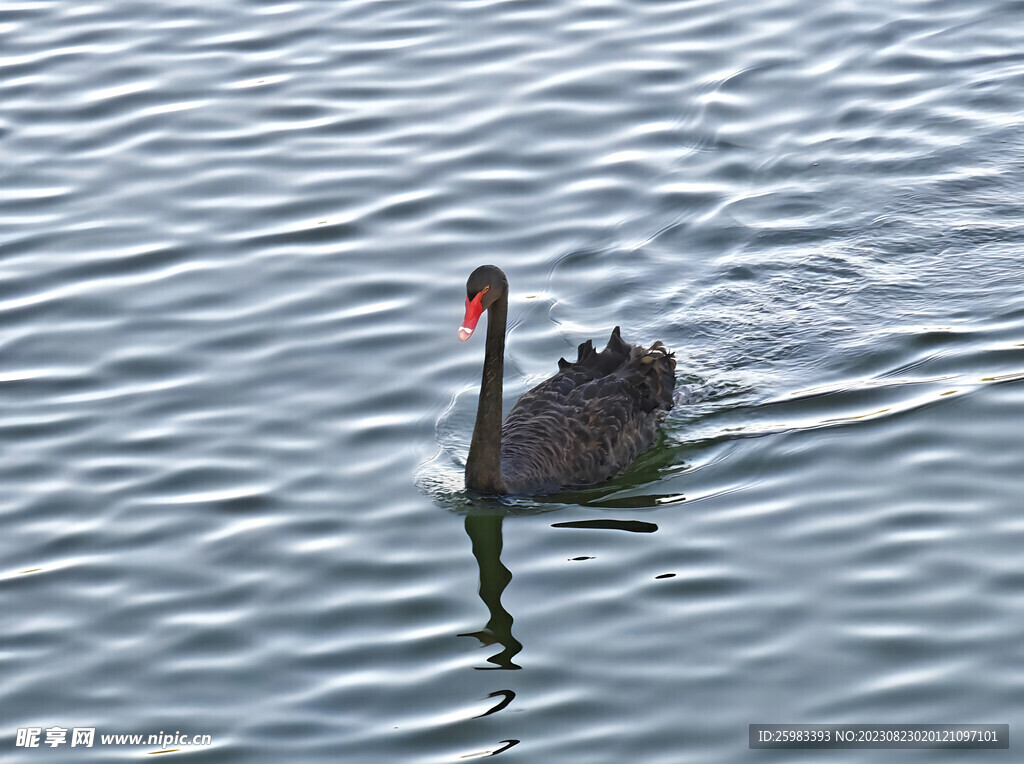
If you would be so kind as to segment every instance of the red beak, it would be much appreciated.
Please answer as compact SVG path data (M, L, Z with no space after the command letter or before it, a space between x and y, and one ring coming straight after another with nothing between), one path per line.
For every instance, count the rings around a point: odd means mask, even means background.
M488 288L486 288L480 292L471 300L467 297L465 302L466 310L462 324L459 328L459 337L460 341L466 341L472 334L483 312L482 299Z

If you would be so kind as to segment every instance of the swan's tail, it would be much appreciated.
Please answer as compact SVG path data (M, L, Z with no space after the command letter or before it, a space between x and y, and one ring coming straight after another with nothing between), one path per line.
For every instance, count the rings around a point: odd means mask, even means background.
M618 358L625 377L642 390L642 406L644 410L651 411L656 409L666 412L672 408L674 402L673 393L676 384L675 375L676 362L673 354L661 341L657 341L648 348L629 344L621 339L618 325L612 332L605 350L601 355L610 354Z
M577 360L572 363L563 358L559 359L559 370L568 373L581 372L595 378L605 376L615 376L626 380L639 391L641 408L646 411L660 410L667 411L672 408L676 364L673 353L659 340L648 348L630 344L622 340L618 325L612 332L605 349L599 352L594 349L591 339L579 345Z
M645 376L649 384L652 395L656 402L654 407L667 412L672 408L674 401L673 393L676 383L675 374L676 362L673 354L661 341L657 341L643 352L639 359L641 366L647 369Z

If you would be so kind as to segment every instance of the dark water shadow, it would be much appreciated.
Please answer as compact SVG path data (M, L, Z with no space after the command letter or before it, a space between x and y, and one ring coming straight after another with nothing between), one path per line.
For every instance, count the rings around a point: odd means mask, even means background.
M652 533L658 531L658 526L653 523L631 520L598 519L600 520L567 521L567 522L553 523L551 527L558 528L590 529L605 530L616 530L634 533Z

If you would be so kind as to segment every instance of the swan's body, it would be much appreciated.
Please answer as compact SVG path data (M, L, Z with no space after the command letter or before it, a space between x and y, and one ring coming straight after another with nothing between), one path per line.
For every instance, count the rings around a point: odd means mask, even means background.
M623 341L616 326L604 351L596 352L591 341L581 344L574 364L560 358L558 373L525 393L501 423L503 357L507 315L507 281L503 272L494 266L483 266L474 271L467 283L466 316L460 329L460 339L469 339L483 310L488 310L487 340L478 412L466 466L466 488L489 494L542 494L601 483L621 472L654 442L657 424L673 404L675 362L672 354L659 342L647 349Z

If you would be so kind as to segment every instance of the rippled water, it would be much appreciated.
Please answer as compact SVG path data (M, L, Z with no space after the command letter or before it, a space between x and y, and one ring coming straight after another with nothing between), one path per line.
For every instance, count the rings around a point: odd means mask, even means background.
M1024 711L1024 532L1020 435L1024 426L1024 51L1024 8L1011 0L874 2L477 2L93 3L0 1L0 587L3 760L106 761L142 756L161 746L16 748L17 728L96 727L98 733L206 732L211 748L171 746L194 761L456 761L497 752L508 760L615 762L787 761L795 754L747 750L750 722L1009 722L1011 751L947 753L945 761L1012 761ZM621 324L629 341L661 340L676 349L683 393L658 445L613 484L540 500L468 501L460 486L484 348L456 340L467 273L486 261L503 266L512 282L505 402L554 371L557 357ZM880 762L877 750L823 753L833 762Z

